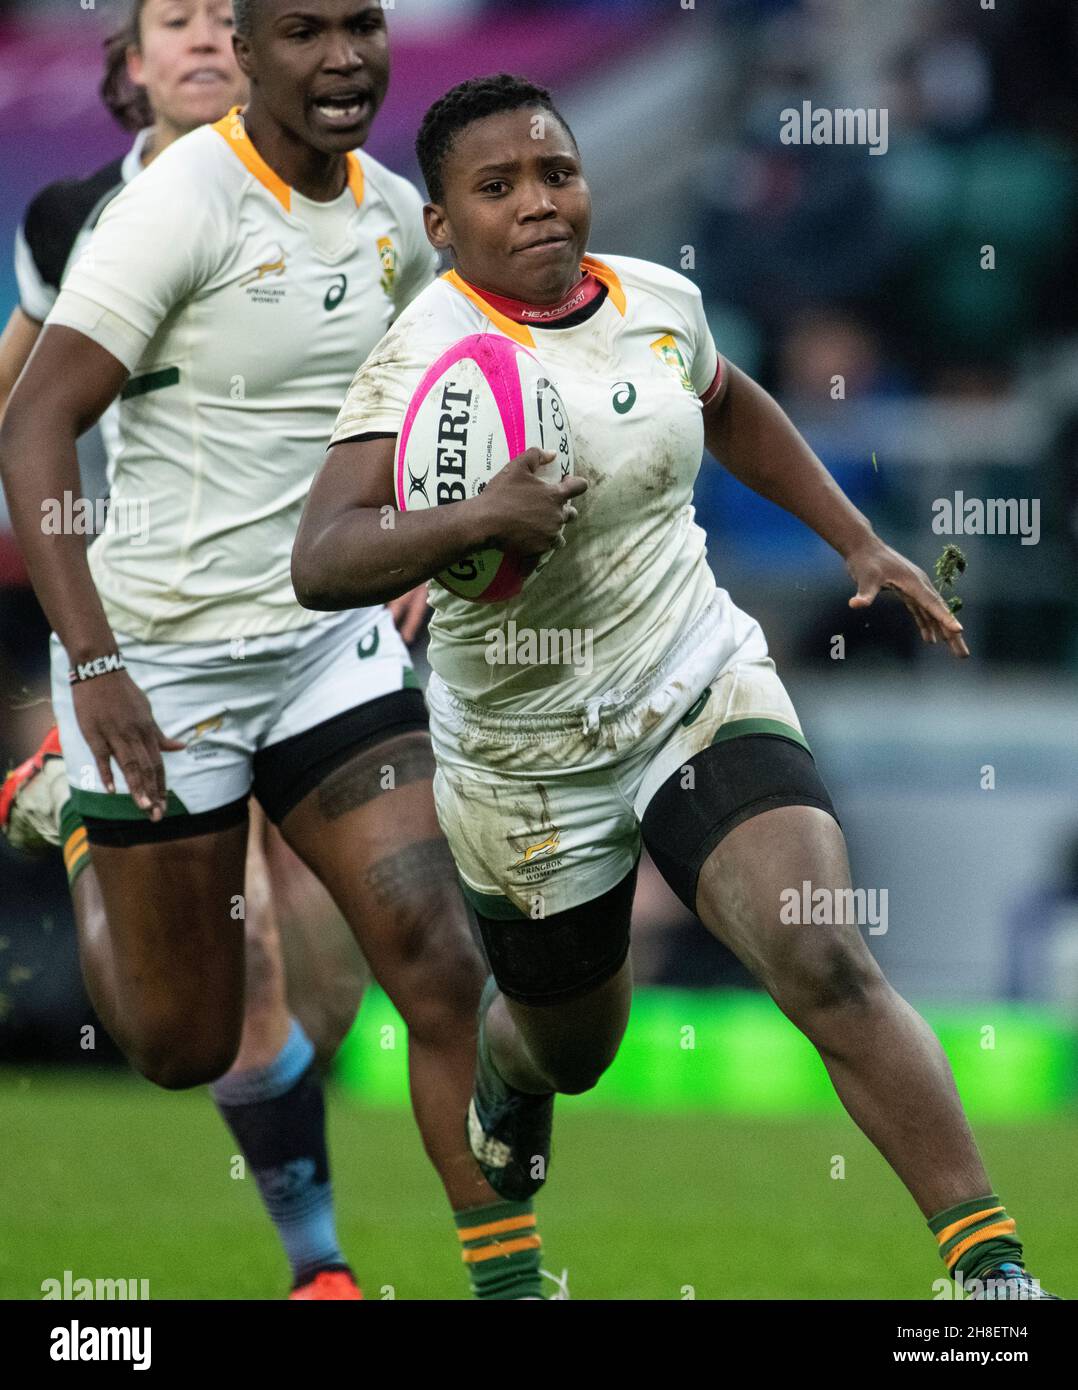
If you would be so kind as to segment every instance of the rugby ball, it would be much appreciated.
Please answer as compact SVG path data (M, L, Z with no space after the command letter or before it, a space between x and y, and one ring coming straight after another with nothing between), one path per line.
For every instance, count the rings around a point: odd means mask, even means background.
M508 462L534 446L554 453L557 458L536 473L552 485L572 473L574 458L570 425L559 393L535 356L523 346L500 334L490 332L464 337L443 353L424 375L409 403L397 442L395 461L396 500L399 511L416 511L476 498ZM467 557L435 576L440 585L463 599L487 603L503 601L516 596L540 562L490 547Z

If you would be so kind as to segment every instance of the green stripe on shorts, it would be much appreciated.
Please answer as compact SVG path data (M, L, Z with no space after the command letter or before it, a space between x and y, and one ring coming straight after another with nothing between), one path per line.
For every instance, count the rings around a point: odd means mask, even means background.
M71 802L80 816L89 816L97 819L119 821L131 821L147 819L145 812L137 806L133 798L127 793L108 793L88 791L71 788ZM173 790L167 793L165 817L185 816L190 812Z
M509 899L501 895L481 893L460 879L460 886L466 899L478 913L485 917L495 920L525 920L527 915L516 907Z
M721 726L715 734L712 740L713 745L741 735L763 734L781 736L798 744L811 754L811 750L803 735L795 728L778 720L760 717L734 720Z

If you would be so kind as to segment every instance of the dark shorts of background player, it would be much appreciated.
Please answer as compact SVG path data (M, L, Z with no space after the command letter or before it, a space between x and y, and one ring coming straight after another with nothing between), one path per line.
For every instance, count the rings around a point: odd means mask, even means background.
M820 809L839 819L809 750L796 741L771 733L743 735L714 744L688 760L695 774L691 791L685 788L682 769L671 776L655 793L641 820L641 837L661 875L694 915L699 874L712 851L737 825L765 811L785 806L802 805ZM536 1007L558 1005L583 997L617 974L629 954L631 912L637 872L636 866L620 883L599 898L543 919L492 919L476 914L491 970L503 994L517 1002Z
M403 733L430 730L427 708L421 691L408 688L378 697L339 714L307 730L255 752L252 761L253 780L250 794L260 802L268 818L278 826L298 804L341 766L366 749ZM155 824L139 812L137 819L118 820L83 815L89 843L117 847L168 841L224 831L244 822L248 818L248 795L224 806L201 813L170 815Z

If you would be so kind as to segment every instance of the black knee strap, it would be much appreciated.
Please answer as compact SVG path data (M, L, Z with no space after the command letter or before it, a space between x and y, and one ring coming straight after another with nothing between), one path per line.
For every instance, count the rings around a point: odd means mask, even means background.
M617 885L597 899L544 919L518 918L499 921L476 914L489 965L499 987L507 997L530 1006L556 1005L579 998L606 982L620 970L629 952L631 912L637 874L637 866Z
M152 844L222 832L245 822L248 816L248 798L244 796L225 806L206 812L168 814L156 824L141 814L129 819L110 819L86 815L82 816L89 843L109 847L127 847L144 844Z
M776 734L745 734L716 743L696 755L663 784L647 806L642 822L643 840L655 864L680 900L695 914L697 885L701 869L716 845L740 823L767 810L796 804L820 808L838 820L837 814L809 750L795 741ZM685 768L692 768L692 779L686 777Z
M429 719L424 698L420 690L407 688L371 700L333 717L299 734L291 736L256 752L253 759L253 792L272 823L279 825L296 805L343 764L365 748L401 733L429 730Z

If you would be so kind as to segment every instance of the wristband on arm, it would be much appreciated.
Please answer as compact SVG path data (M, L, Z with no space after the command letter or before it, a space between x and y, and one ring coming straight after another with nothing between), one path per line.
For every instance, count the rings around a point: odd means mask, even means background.
M108 655L96 658L86 662L77 663L69 671L68 679L71 685L86 681L113 672L126 669L125 663L122 656L118 651Z

